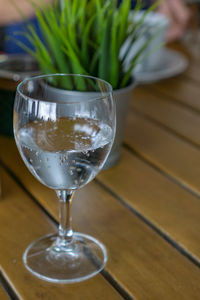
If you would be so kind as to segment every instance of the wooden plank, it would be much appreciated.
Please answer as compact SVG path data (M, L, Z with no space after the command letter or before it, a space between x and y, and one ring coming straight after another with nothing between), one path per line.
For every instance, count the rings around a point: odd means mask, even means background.
M162 170L170 175L187 187L195 192L199 194L200 192L200 170L199 166L200 156L200 151L196 148L187 143L181 139L179 139L175 136L167 131L164 130L150 121L133 113L129 114L128 121L128 126L125 138L126 143L136 150L140 154L147 159L152 163Z
M200 146L200 114L189 110L173 101L170 101L170 98L158 95L153 92L150 88L141 87L136 89L135 89L131 106L133 110L137 109L139 111L156 121L184 137L188 140L197 145Z
M178 300L199 299L200 285L199 287L200 274L200 270L188 260L143 222L97 184L93 182L77 193L74 200L73 213L76 227L82 231L91 234L104 242L108 249L109 257L107 270L115 279L134 299L143 300L147 300L174 299ZM47 209L56 217L56 212L52 203L55 198L54 193L44 187L31 176L31 178L21 161L11 140L1 139L2 145L1 150L1 158L17 175L26 187L42 204ZM121 175L118 184L121 183ZM144 190L144 183L141 188ZM134 193L134 188L130 191ZM133 164L130 165L134 168Z
M172 78L153 85L152 86L152 87L156 93L157 91L161 93L163 93L159 95L162 96L162 94L166 95L172 99L184 104L185 104L198 111L200 111L199 90L199 85L195 84L193 84L189 81L185 79L185 80L180 76L176 78Z
M11 91L11 90L14 91L16 90L17 86L19 83L19 81L9 80L11 79L0 78L0 89L8 90Z
M1 172L4 194L3 198L0 201L0 225L1 229L0 236L0 257L1 271L8 281L10 285L21 300L32 300L77 299L107 299L105 298L118 300L122 299L119 295L101 275L99 275L85 282L69 285L61 285L51 284L38 279L26 270L22 262L22 255L28 244L40 236L51 232L55 232L55 226L46 215L42 211L2 169Z
M200 202L198 198L189 193L185 190L139 159L128 151L124 149L122 153L121 161L113 168L102 173L98 177L99 180L112 191L118 194L119 197L127 204L135 210L163 233L167 237L179 244L183 249L200 262L200 221Z
M0 282L0 299L3 300L10 300L10 298L6 292Z

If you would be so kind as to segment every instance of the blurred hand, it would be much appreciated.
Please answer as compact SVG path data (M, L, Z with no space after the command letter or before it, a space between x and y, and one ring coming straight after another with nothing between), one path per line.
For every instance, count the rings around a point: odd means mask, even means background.
M189 10L182 0L163 0L158 9L158 12L165 15L169 18L170 21L170 25L167 36L167 42L171 42L179 39L183 36L185 31L187 27L190 16L190 12Z
M24 16L28 17L28 18L34 15L34 9L30 1L26 0L0 0L0 10L1 14L0 21L0 25L5 25L14 22L22 21L22 18L18 11L16 7L17 7L23 12ZM53 2L53 0L45 0L44 2L48 3ZM40 3L41 2L37 0L36 3Z

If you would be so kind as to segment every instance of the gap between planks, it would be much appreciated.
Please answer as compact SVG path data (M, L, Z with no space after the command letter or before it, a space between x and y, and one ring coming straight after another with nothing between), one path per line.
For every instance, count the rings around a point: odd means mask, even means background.
M148 120L157 126L163 129L167 132L175 136L179 139L199 150L200 150L200 146L192 140L188 139L188 138L177 131L175 131L159 121L154 119L154 118L150 116L146 113L142 111L135 107L130 109L135 111L133 112L143 118Z
M15 181L21 188L30 198L36 205L40 207L40 208L54 223L54 224L58 226L58 222L48 211L48 210L43 207L40 203L26 188L23 184L11 170L0 160L0 164L4 169ZM112 276L108 271L104 269L104 270L99 273L105 278L103 279L107 280L110 285L118 292L120 296L126 300L135 300L126 290L126 289L121 286ZM12 297L11 300L20 300L15 294L5 279L6 278L2 277L5 280L2 282L5 282L5 288L7 285L9 292L10 290L10 294L8 295L13 295L13 299ZM0 278L1 280L1 271L0 273Z
M198 112L198 114L200 113L200 109L199 109L184 102L183 102L177 98L171 95L170 96L162 90L159 89L155 86L147 86L149 87L145 90L152 92L151 93L153 92L154 94L160 96L158 97L163 97L167 100L171 102L175 102L178 105L182 107L184 107L197 114Z
M159 167L144 156L126 142L123 143L123 144L125 148L136 155L136 156L149 165L161 174L169 179L173 182L185 189L185 190L198 198L200 198L200 193L194 190L189 186L185 184L180 180L175 177L165 170ZM165 131L169 134L173 136L174 136L197 150L200 150L200 147L194 142L188 139L184 136L179 133L178 132L171 129L166 125L162 124L145 113L134 107L134 109L132 108L130 109L135 111L133 112L141 118L150 122L159 128Z
M185 257L192 263L200 269L200 261L194 257L194 256L178 243L171 238L151 222L143 215L139 211L135 209L124 200L120 197L112 190L100 181L99 179L95 178L94 181L98 184L107 192L111 195L132 213L161 237L163 239L182 255ZM161 169L160 169L152 163L142 156L130 146L124 143L125 148L139 159L146 163L164 176L182 187L200 199L200 195L189 189L180 182L170 175L165 172ZM45 214L57 225L59 225L57 221L40 203L26 188L23 184L11 170L0 160L0 164L7 172L38 206L42 209ZM108 271L104 270L101 273L101 274L125 300L135 300L112 276Z
M200 261L198 260L183 247L178 243L171 238L151 222L142 214L132 206L129 204L123 199L116 194L113 190L108 187L98 179L95 179L95 183L96 182L109 193L125 207L132 213L148 226L162 238L167 242L180 253L188 259L195 265L200 268ZM146 162L146 160L145 160L137 155L136 155L138 158ZM130 151L129 147L124 146L129 150ZM131 151L132 153L133 155L133 151ZM163 175L163 172L159 172L162 173ZM151 163L150 164L152 167Z
M4 290L6 295L7 295L8 299L15 300L20 300L8 282L3 274L2 270L1 272L0 270L0 283L2 286Z

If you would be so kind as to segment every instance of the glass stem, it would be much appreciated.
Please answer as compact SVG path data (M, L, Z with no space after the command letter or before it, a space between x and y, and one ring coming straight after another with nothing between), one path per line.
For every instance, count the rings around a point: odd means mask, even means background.
M58 231L58 237L62 244L68 243L72 241L73 234L72 225L71 208L72 200L74 193L73 191L69 190L60 190L56 192L59 199L59 219L60 221Z

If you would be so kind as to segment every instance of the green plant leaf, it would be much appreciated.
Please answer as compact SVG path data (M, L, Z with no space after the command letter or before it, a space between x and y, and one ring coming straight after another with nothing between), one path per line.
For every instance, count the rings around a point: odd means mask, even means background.
M119 56L118 37L118 15L117 11L114 12L111 31L110 54L111 61L110 66L111 64L109 81L113 88L113 89L117 88L118 83L119 79Z
M111 54L110 47L111 29L112 19L112 15L110 10L107 15L107 17L104 21L103 25L102 38L100 46L99 68L98 71L98 77L103 79L107 81L109 81L110 65Z
M122 0L120 5L118 5L118 0L55 0L48 5L45 0L26 0L30 2L34 9L43 35L43 39L39 38L33 25L23 16L23 12L18 9L19 13L27 23L28 32L22 33L30 42L36 50L32 50L22 43L17 42L23 49L36 58L41 68L42 72L69 73L89 74L101 78L110 82L115 90L127 84L131 77L131 73L146 51L148 44L144 44L131 58L131 63L128 69L124 70L124 63L128 55L131 55L131 44L136 43L142 33L141 27L149 13L154 10L159 5L160 1L156 1L149 9L144 12L140 19L134 22L134 17L142 7L142 0L137 0L136 5L132 13L130 14L131 0ZM126 39L130 38L130 44L127 48L123 56L119 54ZM61 83L63 87L70 88L74 88L74 82L69 83L68 81ZM86 83L79 80L78 88L83 89ZM9 0L16 8L17 6L14 0ZM129 17L133 14L133 20Z
M84 32L83 30L82 41L82 52L81 50L82 57L82 61L84 61L86 65L89 65L89 62L90 58L88 54L89 52L89 48L90 44L88 43L89 39L89 36L91 28L94 22L96 16L94 15L92 16L91 16L87 23Z

